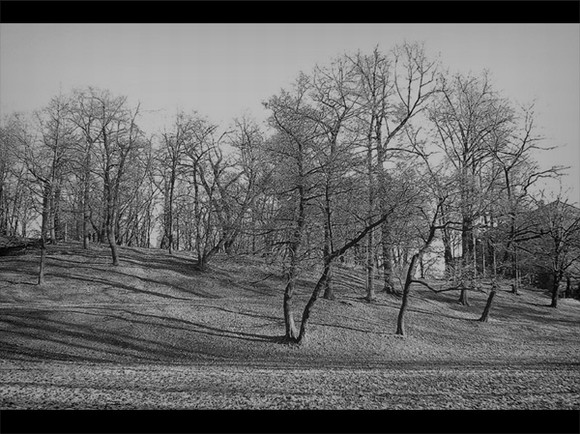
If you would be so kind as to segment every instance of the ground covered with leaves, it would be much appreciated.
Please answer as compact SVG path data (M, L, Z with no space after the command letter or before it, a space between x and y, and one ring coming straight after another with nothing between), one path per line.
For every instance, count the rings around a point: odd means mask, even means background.
M300 347L283 343L282 299L284 283L277 271L255 257L218 258L205 273L195 269L193 259L185 253L169 254L158 250L121 248L121 266L113 267L106 247L93 245L88 253L75 243L49 247L45 286L35 285L39 254L35 251L0 258L0 408L221 408L436 409L458 408L580 409L580 301L562 298L557 309L550 308L548 294L528 287L515 296L506 284L499 289L488 323L478 322L487 297L485 293L471 293L471 306L459 306L456 293L434 293L421 286L412 287L405 339L394 334L400 299L379 292L376 303L365 303L361 271L344 267L335 272L336 301L320 300L314 310L308 342ZM317 275L313 272L300 280L295 305L297 320L312 290Z

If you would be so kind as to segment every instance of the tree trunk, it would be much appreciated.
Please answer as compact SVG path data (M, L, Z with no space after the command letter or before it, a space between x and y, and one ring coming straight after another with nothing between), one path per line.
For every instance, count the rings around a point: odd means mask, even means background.
M115 207L110 178L108 173L105 173L105 177L104 184L105 184L106 210L106 215L104 225L105 232L111 251L113 266L119 266L117 245L116 242L114 222L115 220Z
M55 223L56 219L55 212L55 201L53 192L51 192L51 196L49 199L49 216L48 229L47 231L49 235L48 239L49 239L52 244L56 244L56 236Z
M405 332L404 329L404 316L406 311L410 289L410 287L414 279L418 260L428 248L435 236L436 228L435 223L437 216L437 212L440 210L441 202L438 207L430 227L429 235L422 248L418 252L413 255L407 271L406 279L403 290L402 302L397 321L397 325L396 334L399 335L404 336Z
M174 188L175 182L174 175L172 172L172 177L170 185L169 200L169 204L167 223L168 246L168 250L169 254L173 254L173 204Z
M290 264L288 272L288 280L285 290L283 303L286 339L292 342L296 342L298 338L298 332L294 320L292 306L292 299L295 287L300 259L299 256L299 251L302 245L306 220L306 208L305 189L303 184L304 176L303 158L302 149L300 149L298 164L298 170L300 182L298 185L298 195L296 226L289 246L290 258Z
M557 308L558 302L559 288L561 277L557 274L559 273L554 273L553 277L552 294L552 299L550 307Z
M326 277L324 283L324 293L323 298L330 300L334 300L335 296L332 289L331 281L332 271L331 266L332 266L331 262L327 260L332 250L332 243L330 231L330 222L329 224L330 217L328 214L331 210L327 209L327 217L325 221L324 230L324 237L325 239L323 256L324 254L324 268Z
M391 245L390 240L390 231L389 224L386 220L381 226L382 230L382 245L383 267L383 274L384 284L383 288L386 293L391 294L395 293L392 274L393 274L393 261Z
M206 255L204 254L198 254L198 257L196 267L199 271L206 271L207 267Z
M465 274L473 272L472 268L474 265L474 253L473 224L473 220L471 216L463 212L462 221L461 237L462 247L462 263L463 267L462 274L462 279L465 280ZM466 306L469 306L467 291L465 289L460 292L459 303Z
M6 215L5 208L3 189L3 184L4 183L0 182L0 235L6 235L7 233Z
M89 198L89 189L88 178L85 182L83 196L83 219L82 223L83 243L83 249L89 249L89 238L90 236L89 231L90 219L88 206Z
M462 289L460 293L459 303L465 306L469 306L468 294L468 290L466 289Z
M404 315L405 315L408 303L408 298L412 281L414 277L416 267L416 263L419 256L419 252L412 257L411 262L407 271L407 274L403 290L401 306L399 312L397 322L396 335L405 336L404 323Z
M107 226L107 237L111 252L113 264L114 266L118 266L119 264L118 253L118 249L117 244L115 239L114 228L110 222Z
M326 271L326 278L324 282L324 291L323 298L327 300L335 300L335 296L332 285L332 264L325 259L324 267ZM330 252L327 254L325 254L325 258L326 258Z
M286 339L293 342L297 340L298 336L298 332L295 324L292 306L292 300L295 284L295 277L291 276L285 288L283 308L284 310L285 334Z
M44 273L45 269L46 255L46 236L44 235L45 236L41 236L41 251L39 267L38 281L38 285L43 285L45 281Z
M367 239L366 260L366 288L367 294L365 298L369 303L375 300L374 285L374 268L373 245L373 236L372 232L370 232Z
M479 320L481 322L487 322L489 317L489 315L491 308L492 303L496 293L496 289L494 285L489 294L486 305L482 314L482 315Z
M61 211L61 188L60 181L55 190L54 195L54 231L55 235L53 241L54 245L60 240L65 238L64 232L65 232L63 225Z
M295 343L298 338L298 332L294 320L292 305L292 301L297 277L299 258L299 254L298 250L302 242L303 229L305 222L305 213L303 198L303 189L299 187L300 193L299 213L297 227L294 234L294 238L290 247L290 267L288 273L288 279L284 294L283 308L284 312L285 330L286 339Z
M333 290L332 283L332 266L333 265L329 264L330 267L327 278L324 284L324 295L323 297L328 300L334 300L337 298L336 297Z
M310 316L315 303L320 293L322 288L326 286L326 281L328 278L331 271L331 265L332 261L325 257L326 265L322 275L319 279L313 292L303 312L302 319L299 336L298 337L298 343L303 344L307 342L307 333L309 322Z
M43 205L41 227L41 251L39 267L38 280L38 285L44 284L45 280L44 274L45 270L46 252L46 241L48 221L50 212L49 211L49 197L51 193L51 189L50 184L46 182L44 186L43 199Z
M444 240L444 259L445 271L445 275L449 276L453 275L454 271L453 266L453 256L451 246L449 241L445 242Z
M367 212L367 225L371 224L374 205L374 191L373 186L374 182L373 171L373 157L372 153L373 147L373 133L375 117L374 114L371 118L370 128L368 134L367 165L369 188L367 202L368 207ZM374 290L374 277L373 236L372 230L367 236L366 261L366 289L367 293L366 298L367 302L371 302L375 299Z
M516 295L518 295L519 283L519 269L518 258L517 247L514 247L514 252L512 256L513 278L512 289L512 293Z

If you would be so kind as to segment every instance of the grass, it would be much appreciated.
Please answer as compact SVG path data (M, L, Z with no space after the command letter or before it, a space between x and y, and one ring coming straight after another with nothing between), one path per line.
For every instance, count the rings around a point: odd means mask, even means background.
M419 285L413 287L406 322L407 336L403 339L394 334L400 299L379 292L375 303L365 303L362 273L351 268L339 268L335 274L336 301L319 300L313 315L308 344L298 347L280 342L284 331L282 308L284 281L259 259L248 257L218 257L207 272L196 271L191 256L180 252L170 256L166 251L120 247L121 264L117 267L110 265L109 249L94 244L88 252L76 243L49 246L45 286L36 285L38 253L0 257L0 359L6 361L52 361L86 363L191 365L212 364L275 367L351 367L476 366L552 364L578 364L580 360L580 301L562 298L557 309L549 308L550 299L544 291L530 288L522 290L519 296L511 294L507 285L502 285L495 299L489 323L478 322L487 297L485 293L472 293L469 307L458 305L456 293L434 293ZM298 320L316 280L316 274L304 275L299 282L295 305Z
M470 307L457 304L458 293L434 293L420 285L412 288L407 320L407 335L404 339L394 334L400 299L378 291L376 303L364 302L364 276L361 270L339 266L334 273L336 300L319 299L311 318L310 336L306 346L284 344L283 299L284 280L260 258L218 256L205 273L195 269L193 260L186 252L169 255L166 251L120 247L121 264L112 266L108 248L94 244L88 252L75 243L48 246L46 284L36 285L39 252L29 249L16 256L0 256L0 409L479 409L580 409L580 303L576 300L562 299L557 310L549 307L550 299L543 291L527 288L515 297L504 283L496 296L489 323L477 322L486 301L486 293L472 293ZM294 305L298 321L318 276L313 271L300 276Z

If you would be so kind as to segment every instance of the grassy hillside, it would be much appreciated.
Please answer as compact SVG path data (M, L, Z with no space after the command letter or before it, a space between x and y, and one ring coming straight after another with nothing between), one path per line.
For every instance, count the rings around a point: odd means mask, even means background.
M313 315L310 339L307 345L298 347L280 342L284 329L282 313L283 280L258 259L245 257L218 257L207 272L195 271L189 254L179 253L171 256L165 251L120 247L121 266L110 266L109 250L103 246L93 246L86 252L77 244L49 245L45 286L36 286L38 252L30 251L22 255L0 257L0 361L79 361L95 363L154 364L186 364L221 363L230 365L323 367L332 366L428 366L440 364L480 365L565 364L580 362L580 301L563 298L557 310L548 307L550 297L541 290L524 289L519 296L512 295L506 286L497 294L488 324L477 322L485 304L486 294L473 293L470 308L456 304L456 293L436 294L420 286L413 287L407 319L407 337L403 339L394 335L400 299L380 293L376 304L363 301L363 277L360 271L344 268L338 270L335 277L337 296L335 301L319 300ZM314 274L300 280L295 305L298 320L316 279Z

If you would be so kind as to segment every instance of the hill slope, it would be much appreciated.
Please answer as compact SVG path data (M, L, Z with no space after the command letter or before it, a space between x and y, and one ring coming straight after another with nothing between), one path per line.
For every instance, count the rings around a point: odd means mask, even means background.
M310 339L307 345L298 347L281 343L283 331L282 302L284 282L273 274L259 259L218 257L208 272L195 271L191 257L181 252L171 256L165 251L120 247L121 266L110 266L109 250L102 246L93 246L86 252L76 243L49 247L45 286L35 285L38 256L34 252L0 258L0 359L6 361L48 361L137 364L222 364L240 366L342 367L463 365L478 366L557 364L578 364L580 360L580 301L564 299L557 310L547 307L550 298L541 291L523 290L521 296L514 296L505 288L497 294L488 324L477 322L485 303L486 294L474 293L471 297L472 307L459 306L454 293L435 294L422 287L413 287L407 319L407 337L402 339L393 334L400 300L382 293L373 305L363 301L362 275L356 270L341 268L336 273L337 300L319 300L313 315ZM300 280L295 308L298 320L317 276L312 275Z

